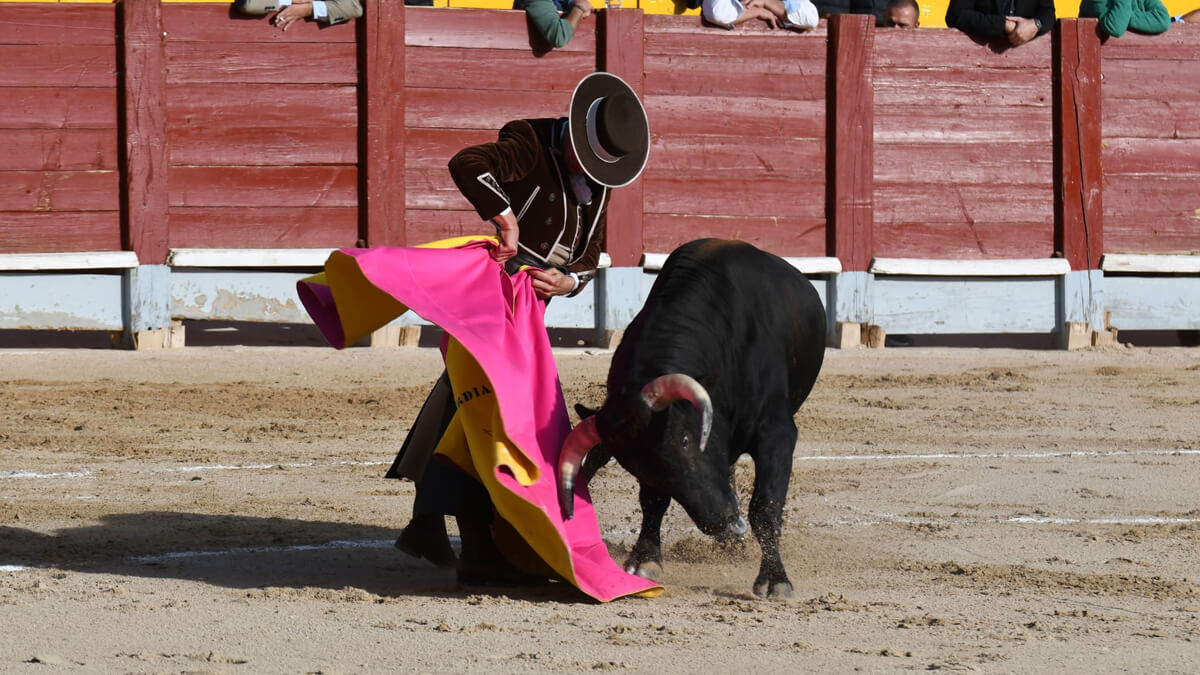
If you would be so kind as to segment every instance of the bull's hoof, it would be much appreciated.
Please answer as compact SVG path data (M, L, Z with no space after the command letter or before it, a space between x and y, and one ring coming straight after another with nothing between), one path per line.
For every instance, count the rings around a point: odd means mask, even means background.
M662 565L654 561L636 562L631 560L626 562L625 569L627 573L632 574L654 581L658 581L662 575Z
M791 583L787 581L778 581L773 583L761 582L756 582L753 589L754 594L760 598L775 599L786 599L792 597L793 587Z

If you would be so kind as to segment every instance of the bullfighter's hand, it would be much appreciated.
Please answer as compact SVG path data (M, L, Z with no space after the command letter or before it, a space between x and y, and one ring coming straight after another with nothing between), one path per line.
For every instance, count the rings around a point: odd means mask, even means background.
M313 14L313 6L311 2L294 1L292 4L282 10L274 17L274 24L282 30L286 31L291 24L301 21Z
M575 288L575 279L554 268L546 269L529 268L528 272L532 279L532 285L537 296L542 299L546 299L550 297L568 294Z
M510 211L492 219L497 228L500 240L498 246L492 250L491 257L497 261L503 263L516 255L519 236L519 228L515 218Z

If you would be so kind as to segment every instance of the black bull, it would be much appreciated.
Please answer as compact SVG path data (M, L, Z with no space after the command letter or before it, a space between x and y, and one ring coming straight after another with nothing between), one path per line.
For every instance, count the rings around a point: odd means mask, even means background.
M559 465L560 500L565 516L570 517L575 479L583 464L585 482L612 456L639 481L643 518L639 537L625 565L629 571L656 579L661 571L661 523L671 499L677 500L704 533L721 538L744 536L746 528L731 481L732 466L743 452L753 458L755 469L754 491L748 510L750 525L762 549L762 562L753 589L758 596L787 597L792 590L779 553L783 511L797 436L794 416L814 385L823 361L826 330L825 310L809 279L785 261L744 242L704 239L683 245L668 257L641 311L630 324L610 364L605 404L595 413L577 406L583 419L565 443Z

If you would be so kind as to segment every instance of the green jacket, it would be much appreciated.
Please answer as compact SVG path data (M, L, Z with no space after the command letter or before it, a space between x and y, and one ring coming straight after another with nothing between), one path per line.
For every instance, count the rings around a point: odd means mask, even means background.
M1167 31L1170 24L1169 13L1161 0L1082 0L1078 14L1081 17L1091 17L1098 18L1101 29L1110 36L1119 37L1128 29L1147 34L1159 34Z
M570 41L574 33L574 27L560 15L559 11L553 0L515 0L513 9L524 9L529 20L553 48L561 48Z

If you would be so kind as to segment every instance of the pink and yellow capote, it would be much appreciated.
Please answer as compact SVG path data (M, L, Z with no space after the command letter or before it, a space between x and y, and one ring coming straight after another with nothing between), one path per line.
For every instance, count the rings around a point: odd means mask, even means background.
M564 522L558 504L555 470L560 449L571 427L544 322L545 303L536 297L529 277L523 270L510 277L489 255L496 242L492 237L460 237L412 247L345 249L331 253L323 273L298 281L298 292L304 306L330 344L339 349L351 345L410 310L446 331L443 355L458 409L436 452L485 485L499 517L516 531L524 546L501 546L502 550L531 549L538 560L524 560L515 552L513 562L532 570L548 568L595 600L606 601L630 595L653 597L663 592L661 585L625 572L608 554L586 487L580 482L574 496L574 518Z

